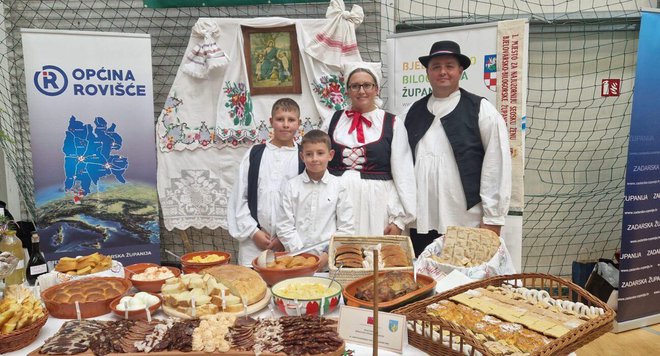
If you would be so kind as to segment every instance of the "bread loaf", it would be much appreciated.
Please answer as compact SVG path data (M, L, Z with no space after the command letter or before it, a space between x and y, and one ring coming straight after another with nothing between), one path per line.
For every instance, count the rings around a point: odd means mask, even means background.
M226 286L233 295L240 296L241 299L245 298L249 306L263 299L266 294L267 284L258 273L247 267L235 265L220 265L202 270L201 273L210 275L216 278L216 280Z

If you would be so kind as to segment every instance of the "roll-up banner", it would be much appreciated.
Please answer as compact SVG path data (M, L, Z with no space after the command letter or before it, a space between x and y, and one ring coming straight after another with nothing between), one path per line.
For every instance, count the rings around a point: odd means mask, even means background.
M658 122L657 95L657 85L660 81L660 73L657 69L657 63L660 56L660 12L643 11L639 38L637 62L630 129L625 191L623 209L619 293L616 331L622 331L660 322L660 126Z
M524 203L523 175L524 171L524 127L527 89L528 43L529 23L525 20L513 20L483 24L463 26L391 35L387 40L388 56L388 99L387 106L389 111L398 115L404 115L412 104L432 91L423 65L419 62L418 57L428 55L433 42L444 40L453 40L461 46L461 53L469 57L472 62L469 68L464 71L460 83L461 88L487 99L499 110L506 122L509 131L512 159L512 192L510 208L502 233L517 270L521 271L522 255L522 214Z
M137 262L160 262L160 239L157 202L154 112L152 88L151 43L149 35L134 34L22 29L22 34L30 128L37 215L35 219L42 249L50 263L64 256L80 256L98 252L111 256L125 265Z

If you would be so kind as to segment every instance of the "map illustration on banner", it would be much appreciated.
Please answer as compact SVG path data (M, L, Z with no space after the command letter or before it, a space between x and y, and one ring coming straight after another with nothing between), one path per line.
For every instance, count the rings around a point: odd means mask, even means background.
M128 158L111 153L122 148L122 137L115 131L117 126L113 123L109 129L105 120L99 116L94 120L95 128L88 124L84 124L71 116L63 147L65 167L65 190L76 192L74 199L78 198L77 204L82 196L89 194L91 183L98 184L99 179L112 174L120 183L127 183L123 175L128 167Z
M116 124L109 125L103 117L96 117L93 124L87 124L71 116L63 139L64 167L65 179L61 187L51 187L46 194L38 194L38 209L39 221L46 222L47 227L39 233L51 242L42 248L48 253L69 252L123 246L128 238L138 244L158 243L157 212L153 205L154 191L148 186L129 182L123 177L129 166L129 159L119 154L122 147L122 136L118 133Z

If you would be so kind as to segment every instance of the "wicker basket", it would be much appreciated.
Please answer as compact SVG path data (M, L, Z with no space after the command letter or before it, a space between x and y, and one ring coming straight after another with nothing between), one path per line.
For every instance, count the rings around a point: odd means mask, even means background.
M49 316L47 309L43 307L44 316L42 317L32 324L26 327L8 334L4 334L0 335L0 354L3 354L21 349L34 341L38 337L39 332L46 322Z
M335 259L335 252L336 248L344 244L357 244L363 247L373 246L379 244L397 244L402 247L411 264L409 267L395 267L381 268L380 271L413 271L412 262L414 258L414 249L410 237L401 235L387 235L385 236L332 236L329 247L329 274L331 278L335 277L338 282L344 286L355 280L364 277L373 273L373 269L363 268L342 268L340 272L334 263Z
M534 288L547 291L554 299L570 300L574 293L578 296L577 301L587 305L602 308L606 313L583 324L535 351L532 355L565 355L596 339L612 329L615 313L610 307L585 290L573 283L554 276L543 274L514 274L494 277L462 286L443 293L408 305L392 312L406 315L409 325L408 340L410 344L433 355L476 355L481 354L487 356L494 355L465 328L452 322L427 314L425 309L428 305L475 288L490 286L500 286L505 283L518 287Z

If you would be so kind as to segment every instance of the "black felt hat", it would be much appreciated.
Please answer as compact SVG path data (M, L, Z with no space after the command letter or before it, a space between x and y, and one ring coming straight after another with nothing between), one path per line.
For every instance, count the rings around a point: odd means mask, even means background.
M460 47L456 42L452 41L438 41L433 44L430 51L428 56L419 57L419 61L421 62L424 67L427 67L429 62L431 58L443 55L452 55L456 57L464 70L470 66L471 62L470 58L462 54L461 53Z

